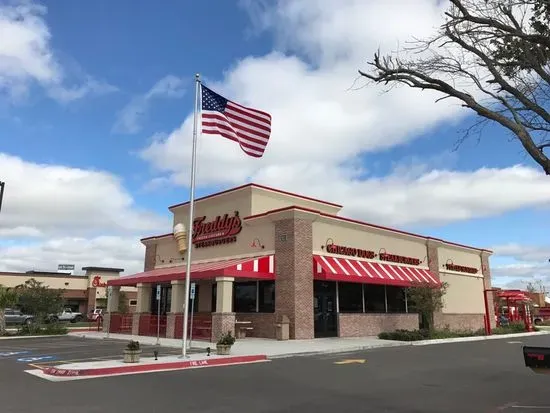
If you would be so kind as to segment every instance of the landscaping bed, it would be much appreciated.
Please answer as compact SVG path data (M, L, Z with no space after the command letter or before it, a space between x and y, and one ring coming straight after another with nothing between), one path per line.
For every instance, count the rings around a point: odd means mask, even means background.
M32 336L45 335L43 336L52 335L63 335L69 333L66 325L58 323L50 323L42 325L36 324L24 325L20 327L15 331L7 331L4 335L0 335L0 337L17 337Z
M483 336L485 336L485 330L481 329L474 331L467 330L461 331L454 331L447 328L445 329L428 331L424 329L412 330L398 330L391 332L383 332L378 335L378 338L385 340L408 341L415 341L437 339ZM497 327L491 330L493 335L497 335L519 333L526 332L524 323L513 323L507 326Z

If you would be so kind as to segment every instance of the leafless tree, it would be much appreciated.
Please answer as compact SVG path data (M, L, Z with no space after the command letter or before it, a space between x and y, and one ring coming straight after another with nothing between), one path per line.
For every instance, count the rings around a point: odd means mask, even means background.
M443 95L438 101L447 98L457 98L463 106L471 109L480 117L462 136L460 142L489 122L496 122L509 130L514 138L518 139L529 156L542 167L546 174L550 176L550 160L545 153L545 148L550 148L550 27L550 0L448 0L450 4L445 14L445 21L434 36L428 39L416 39L401 50L384 56L378 51L368 63L370 69L358 72L375 83L392 86L400 84L419 89L437 91Z

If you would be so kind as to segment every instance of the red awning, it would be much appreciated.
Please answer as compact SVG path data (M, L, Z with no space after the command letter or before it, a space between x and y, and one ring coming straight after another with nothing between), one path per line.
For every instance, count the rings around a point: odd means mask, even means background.
M399 265L379 262L366 261L347 258L317 255L314 255L314 279L348 282L392 285L408 287L418 283L427 283L433 285L440 285L440 281L427 269Z
M226 276L230 277L269 280L275 279L274 256L252 257L191 264L191 280L204 279ZM134 286L139 283L159 283L185 279L186 268L185 264L173 267L160 268L128 276L124 276L117 279L108 281L108 285L117 286Z

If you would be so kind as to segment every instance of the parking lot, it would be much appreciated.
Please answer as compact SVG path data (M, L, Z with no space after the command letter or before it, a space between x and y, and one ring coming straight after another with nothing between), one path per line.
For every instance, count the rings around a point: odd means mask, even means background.
M38 368L46 366L54 366L59 364L76 362L120 359L127 343L123 341L108 339L94 340L68 336L66 337L51 337L23 339L0 340L0 371L11 371L15 373L24 369ZM153 356L153 351L158 350L160 355L173 355L180 354L181 350L174 348L165 348L154 346L141 345L143 357Z
M550 335L435 345L382 348L345 354L323 354L314 356L279 359L266 363L121 376L63 382L50 382L25 373L30 364L48 363L87 358L119 357L126 343L112 340L95 340L67 337L20 340L0 340L0 353L23 351L30 352L0 357L0 412L5 413L57 413L63 411L83 413L149 413L153 411L190 411L200 413L248 412L253 413L281 413L285 412L316 413L500 413L550 412L550 375L537 375L523 365L522 345L550 346ZM26 361L41 356L53 356L57 359ZM152 352L152 346L144 347L144 353ZM165 349L173 352L178 349Z

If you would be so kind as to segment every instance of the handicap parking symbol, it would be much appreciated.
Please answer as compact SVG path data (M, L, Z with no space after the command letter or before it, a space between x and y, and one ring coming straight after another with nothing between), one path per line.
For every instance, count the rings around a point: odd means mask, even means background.
M0 357L9 357L17 355L26 354L30 352L28 351L12 351L10 352L2 352L0 353Z
M17 361L20 362L35 362L45 360L52 360L56 358L53 356L35 356L33 357L28 357L18 358Z

